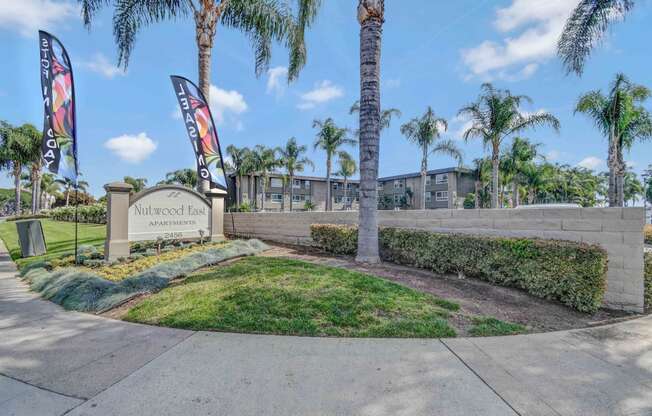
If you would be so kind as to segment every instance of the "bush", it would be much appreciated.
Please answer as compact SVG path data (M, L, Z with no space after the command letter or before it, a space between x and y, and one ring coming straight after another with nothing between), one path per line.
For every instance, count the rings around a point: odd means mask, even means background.
M80 205L78 208L78 219L80 223L106 224L107 220L107 210L106 205L100 204L95 204L91 205ZM55 208L49 211L49 215L51 219L58 221L75 222L75 206L69 206L67 207L63 207Z
M459 273L500 285L520 288L537 297L557 300L582 312L595 312L601 305L606 285L607 253L600 247L583 243L519 238L509 238L455 234L443 234L417 230L384 228L380 232L380 249L383 260L431 270L438 274ZM312 225L311 229L314 242L323 249L338 254L355 254L357 231L355 227L332 225Z
M39 292L43 297L61 305L67 309L81 311L97 312L112 308L132 297L139 294L156 292L167 286L170 280L183 276L202 267L209 266L234 257L256 254L268 248L265 244L257 240L242 241L238 240L222 246L190 254L174 261L160 263L148 269L133 275L119 282L110 281L84 269L64 268L48 271L42 264L21 270L21 274L28 282L32 290Z
M44 213L36 214L27 214L15 215L8 217L6 217L6 221L15 221L31 219L40 219L49 218L49 216L47 213L43 212Z
M644 240L646 244L648 244L652 245L652 226L651 224L647 224L644 228Z

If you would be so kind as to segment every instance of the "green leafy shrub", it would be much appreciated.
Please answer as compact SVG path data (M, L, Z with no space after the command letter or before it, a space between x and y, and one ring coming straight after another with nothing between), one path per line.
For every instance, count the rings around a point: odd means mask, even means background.
M155 292L167 286L170 280L183 276L202 267L209 266L234 257L256 254L268 248L265 244L257 240L242 241L238 240L225 245L199 252L195 252L179 259L158 264L118 282L105 279L88 269L72 268L61 268L50 271L46 268L33 266L26 270L21 270L21 274L33 290L40 293L43 297L61 305L65 308L72 310L97 312L111 308L138 294Z
M573 242L517 238L509 238L456 234L445 234L406 229L382 228L380 232L380 249L383 260L430 270L438 274L458 273L500 285L520 288L537 297L556 300L582 312L595 312L601 305L606 285L607 253L597 246ZM311 235L318 246L327 251L340 254L355 254L357 231L355 227L335 225L312 225Z
M646 244L648 244L652 245L652 226L651 224L647 224L644 228L644 239Z
M47 218L50 216L45 212L38 214L27 214L15 215L8 217L6 217L5 221L16 221L30 219L42 219Z
M94 204L92 205L80 205L77 210L78 221L81 223L106 224L107 220L107 207L103 204ZM75 206L69 206L67 207L61 207L52 209L48 213L50 218L57 221L75 222Z
M645 297L644 295L645 309L647 311L652 311L652 253L648 251L645 255L644 275L644 279Z

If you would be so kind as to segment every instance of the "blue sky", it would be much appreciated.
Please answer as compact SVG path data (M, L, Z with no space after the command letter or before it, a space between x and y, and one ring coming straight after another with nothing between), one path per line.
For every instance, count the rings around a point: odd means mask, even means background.
M593 55L582 78L566 76L554 52L554 43L575 0L475 0L441 1L409 0L409 8L404 1L387 1L382 60L382 106L400 108L404 116L382 135L380 176L419 171L419 150L400 135L400 124L422 113L428 104L451 124L445 136L458 139L465 122L456 118L458 109L476 98L481 82L492 81L496 86L531 96L534 102L526 111L548 110L557 116L563 125L560 135L546 129L524 133L525 137L543 144L542 151L553 161L603 170L607 142L583 115L573 115L573 106L581 92L607 87L616 72L625 72L633 81L652 87L649 21L652 17L652 1L640 0L625 22L615 25L603 45ZM102 12L90 33L82 26L75 0L1 0L0 5L0 40L4 64L0 66L0 118L17 125L28 121L40 127L43 121L38 68L37 29L47 28L65 44L74 66L78 107L78 128L81 169L95 196L103 195L102 185L128 175L148 178L153 185L171 170L194 166L193 154L182 122L176 118L176 104L168 74L178 74L197 80L197 58L193 22L188 19L154 25L141 31L126 73L115 67L116 50L113 42L110 11ZM311 127L312 120L333 117L337 123L354 128L357 122L347 111L359 95L359 33L354 0L330 0L325 3L317 22L308 34L308 63L296 82L288 86L283 77L288 55L282 47L275 47L270 73L255 78L252 52L245 36L219 26L213 56L211 103L223 148L230 144L279 146L292 136L308 146L316 168L305 173L319 176L325 174L325 156L312 148L315 132ZM652 142L637 144L627 158L638 172L652 162ZM484 153L480 142L462 143L467 164ZM453 165L451 158L434 156L429 163L431 169ZM9 186L10 181L3 172L0 178L0 186Z

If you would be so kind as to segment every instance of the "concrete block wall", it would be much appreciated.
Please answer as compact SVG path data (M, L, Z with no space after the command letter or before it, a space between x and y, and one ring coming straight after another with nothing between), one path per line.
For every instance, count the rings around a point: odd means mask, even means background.
M645 215L643 208L566 208L560 209L432 210L378 211L380 226L418 229L436 232L523 237L532 237L583 242L600 245L607 251L609 260L608 285L604 301L607 307L631 311L642 312L644 307L643 258L643 231ZM310 245L310 224L357 224L359 212L288 212L284 213L225 213L225 233L285 243Z

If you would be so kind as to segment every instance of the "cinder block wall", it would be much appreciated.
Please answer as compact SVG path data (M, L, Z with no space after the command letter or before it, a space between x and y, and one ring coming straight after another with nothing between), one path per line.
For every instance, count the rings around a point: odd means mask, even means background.
M566 209L430 210L388 211L379 211L379 226L409 228L438 232L525 237L577 241L600 245L607 251L609 260L608 285L605 297L605 305L612 308L642 312L644 303L643 262L643 242L644 208L574 208ZM285 243L311 245L310 224L357 224L359 212L287 212L283 213L225 213L225 233Z

